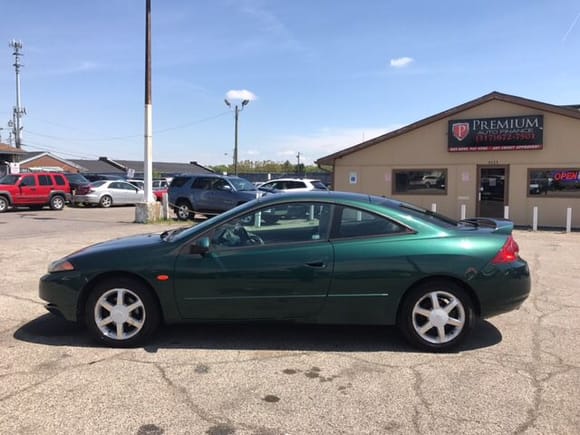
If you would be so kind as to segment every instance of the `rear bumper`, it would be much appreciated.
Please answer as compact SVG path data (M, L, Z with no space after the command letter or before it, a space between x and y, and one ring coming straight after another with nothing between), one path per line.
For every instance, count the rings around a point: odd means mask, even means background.
M482 318L487 318L514 310L519 308L529 296L532 284L528 265L523 259L508 265L490 266L483 272L485 284L482 289L478 293Z

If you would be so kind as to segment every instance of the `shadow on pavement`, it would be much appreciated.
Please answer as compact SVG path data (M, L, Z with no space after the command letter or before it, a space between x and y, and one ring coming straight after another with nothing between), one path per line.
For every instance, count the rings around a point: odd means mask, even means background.
M228 324L186 324L165 326L143 347L145 351L154 353L163 348L174 349L255 350L326 351L347 352L418 352L405 342L395 327L373 326L342 326L312 325L285 323L254 323L250 324L230 323ZM14 334L14 338L26 342L54 346L101 347L91 339L86 329L51 314L46 314L20 327ZM502 336L498 329L487 321L478 321L471 334L455 352L469 351L489 347L501 342Z

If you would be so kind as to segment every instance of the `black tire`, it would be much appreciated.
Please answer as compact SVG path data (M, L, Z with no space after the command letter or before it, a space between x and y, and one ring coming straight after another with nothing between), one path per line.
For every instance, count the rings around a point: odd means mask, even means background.
M442 280L433 280L422 284L411 290L405 297L399 310L398 325L402 333L409 343L418 348L434 352L448 351L459 345L468 334L474 323L475 317L472 300L465 290L452 281Z
M99 201L99 206L103 208L108 208L112 206L113 205L113 201L112 197L108 195L104 195Z
M191 205L188 201L182 200L177 203L177 204L174 210L175 213L178 219L184 221L191 219L194 217L193 209Z
M49 204L51 209L54 210L59 210L59 211L64 209L66 202L65 198L63 196L59 195L54 195L50 200Z
M111 277L97 284L88 297L85 308L85 321L92 336L99 342L111 347L121 348L132 347L138 345L155 332L160 322L160 312L158 304L148 287L137 280L127 277ZM133 306L130 311L126 308Z
M0 213L5 212L6 212L9 206L9 202L8 201L4 196L0 196Z

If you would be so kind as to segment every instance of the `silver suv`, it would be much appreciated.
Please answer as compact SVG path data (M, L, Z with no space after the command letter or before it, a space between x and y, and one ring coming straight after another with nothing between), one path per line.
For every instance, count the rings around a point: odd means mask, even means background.
M304 178L281 178L268 181L260 185L259 189L265 191L301 191L324 190L329 190L320 180Z
M194 217L195 213L207 214L212 215L221 213L260 196L260 193L252 183L243 178L232 176L225 176L214 174L184 174L173 177L168 190L168 200L179 220L186 220Z

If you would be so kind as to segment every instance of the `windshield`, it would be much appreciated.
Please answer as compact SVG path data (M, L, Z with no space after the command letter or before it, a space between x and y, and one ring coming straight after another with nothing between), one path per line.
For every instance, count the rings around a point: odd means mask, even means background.
M229 180L234 186L237 191L256 191L256 188L252 183L245 179L241 178L230 178Z
M17 175L11 174L13 175L7 175L1 178L0 179L0 184L9 185L15 185L16 183L20 177L21 176Z
M194 233L200 233L213 226L215 222L230 220L231 216L239 213L246 209L252 208L257 200L252 200L231 209L219 215L214 216L196 225L194 225L184 230L171 235L169 238L170 241L177 241L191 237Z

